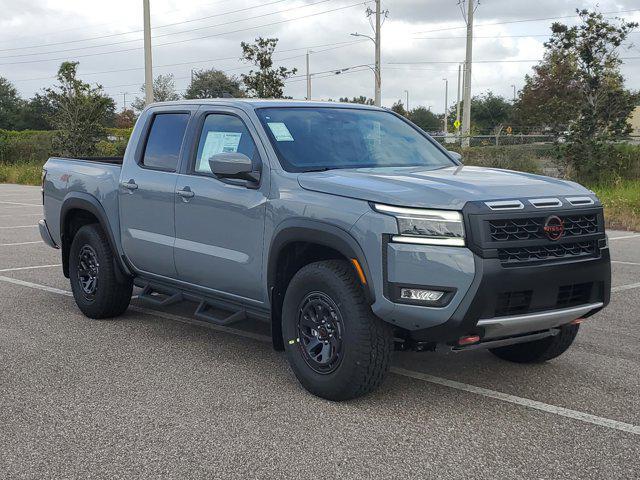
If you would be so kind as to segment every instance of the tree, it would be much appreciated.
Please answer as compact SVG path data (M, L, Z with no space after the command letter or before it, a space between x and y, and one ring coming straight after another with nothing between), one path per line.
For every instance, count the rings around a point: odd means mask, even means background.
M97 143L106 137L105 126L113 116L115 109L115 103L113 99L104 94L101 86L94 87L77 79L77 70L78 62L63 62L57 74L58 85L45 91L53 110L53 114L50 119L52 126L57 130L53 140L53 146L57 153L72 156L90 155L95 154Z
M165 75L159 74L154 79L152 88L153 92L154 102L163 102L180 100L180 96L177 92L175 87L174 74L169 74ZM142 97L136 97L131 106L135 111L140 112L145 108L146 104L144 96ZM143 84L140 89L141 93L145 94L145 87Z
M20 113L20 119L16 129L49 130L53 128L50 121L51 118L54 113L53 107L49 98L46 94L36 93L32 98L25 102Z
M580 100L580 87L577 77L577 65L574 58L556 50L550 50L545 53L542 63L533 67L534 74L525 76L525 84L514 107L514 122L520 126L539 127L538 130L545 130L558 133L568 130L569 126L578 116Z
M400 100L399 100L393 104L391 108L391 110L403 116L407 116L407 112L402 101Z
M372 99L365 96L360 95L360 96L351 98L350 100L348 97L343 97L339 98L339 102L350 103L368 105L374 105L375 101Z
M438 116L423 106L412 109L407 115L408 119L414 123L426 132L432 132L442 130L442 123Z
M136 117L135 112L131 109L125 109L115 115L114 123L114 127L123 129L130 128L134 126L136 121Z
M272 57L278 42L278 38L267 38L257 37L254 44L241 42L243 60L253 64L260 69L256 71L252 70L247 74L242 74L241 78L247 90L247 94L252 97L267 98L282 98L284 93L284 81L297 73L296 67L290 70L285 67L274 68Z
M212 69L207 70L201 70L194 72L191 82L185 94L185 99L220 98L226 95L236 98L244 97L244 93L241 88L239 80L235 77L226 75L223 71Z
M3 77L0 77L0 129L12 130L17 128L17 124L19 121L20 112L24 105L24 101L20 98L16 89L8 80Z
M499 131L511 119L513 111L513 105L505 100L503 97L494 95L491 91L482 95L473 97L471 103L471 117L472 127L480 132L495 133Z
M559 23L552 24L552 37L544 44L548 51L557 52L575 61L576 68L574 78L577 84L577 118L572 122L565 154L570 166L574 168L580 178L594 178L605 172L612 170L610 163L614 156L610 154L611 142L622 138L630 132L630 126L627 120L637 101L637 97L624 88L624 79L620 71L621 61L617 52L630 33L639 24L618 19L616 23L606 20L602 14L585 10L577 10L581 23L572 27Z

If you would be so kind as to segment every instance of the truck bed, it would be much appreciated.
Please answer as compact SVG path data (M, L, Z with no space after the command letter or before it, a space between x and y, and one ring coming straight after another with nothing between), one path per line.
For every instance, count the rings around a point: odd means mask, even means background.
M119 218L118 193L122 161L122 157L103 157L81 158L52 157L45 163L46 176L44 184L44 212L46 221L53 239L59 246L60 238L60 218L62 203L71 196L79 196L92 197L103 207L108 218L113 221L111 226L114 236L119 239Z

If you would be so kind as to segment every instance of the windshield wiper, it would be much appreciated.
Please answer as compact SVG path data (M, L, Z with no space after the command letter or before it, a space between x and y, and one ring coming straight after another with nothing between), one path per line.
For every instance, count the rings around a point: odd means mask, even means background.
M327 171L333 169L332 167L319 167L317 168L316 168L304 170L304 173L311 172L320 172Z

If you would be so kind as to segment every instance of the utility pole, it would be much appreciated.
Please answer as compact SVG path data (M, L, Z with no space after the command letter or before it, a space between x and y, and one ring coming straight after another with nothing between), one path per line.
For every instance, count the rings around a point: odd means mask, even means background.
M307 50L306 57L306 71L307 89L307 93L306 98L309 102L311 99L311 84L310 63L310 52L311 51Z
M443 79L445 83L445 101L444 108L445 106L444 115L444 132L446 137L448 133L448 80L447 78L443 78Z
M467 13L466 17L467 29L466 48L465 67L464 90L463 109L462 132L462 147L469 147L470 143L471 119L471 89L472 67L473 22L473 17L475 8L475 0L467 0Z
M458 69L457 93L456 114L456 121L458 126L456 128L456 134L459 138L460 134L460 112L461 114L460 107L461 107L460 103L461 91L460 93L461 85L461 74L462 66L463 65L459 64Z
M150 15L150 9L149 0L143 0L144 34L144 48L145 70L145 102L147 106L154 101L153 92L153 82L152 61L151 38Z
M381 0L376 0L375 23L375 99L375 105L379 107L381 106L381 12Z
M123 109L121 110L125 111L127 108L126 97L128 92L121 92L121 93L123 96Z
M406 109L407 113L408 113L410 109L409 104L409 91L407 90L405 90L406 98Z
M516 101L516 87L515 85L511 85L511 86L513 89L513 102L515 105Z

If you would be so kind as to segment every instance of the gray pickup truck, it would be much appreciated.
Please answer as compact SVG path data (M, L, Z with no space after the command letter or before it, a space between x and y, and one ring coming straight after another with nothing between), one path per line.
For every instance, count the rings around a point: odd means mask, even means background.
M184 300L196 303L195 318L223 326L250 318L270 322L274 348L285 351L293 371L306 390L330 400L345 400L365 394L380 385L389 367L392 350L462 350L487 348L498 357L513 362L542 362L558 356L572 344L582 320L605 307L610 298L610 260L602 207L594 193L572 182L510 171L464 166L458 158L400 115L380 108L334 103L226 99L153 104L144 111L137 122L123 159L50 158L44 167L42 182L45 219L39 222L41 235L49 246L61 249L63 272L70 280L76 304L88 318L118 317L128 308L134 284L142 289L138 297L159 307Z

